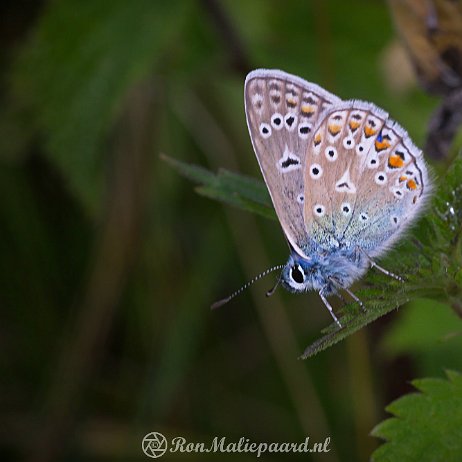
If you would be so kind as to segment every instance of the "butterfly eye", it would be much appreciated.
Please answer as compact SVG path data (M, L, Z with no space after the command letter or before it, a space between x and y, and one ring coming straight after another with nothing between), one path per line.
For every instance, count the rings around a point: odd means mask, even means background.
M305 278L305 276L302 269L299 265L295 265L291 268L291 272L290 274L293 281L299 284L301 284L304 282Z

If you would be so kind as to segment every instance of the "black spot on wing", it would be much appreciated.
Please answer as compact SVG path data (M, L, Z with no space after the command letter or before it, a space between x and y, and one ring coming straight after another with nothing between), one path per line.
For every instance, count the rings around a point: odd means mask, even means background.
M289 157L281 163L282 168L285 169L291 166L292 165L299 165L299 161L290 157Z

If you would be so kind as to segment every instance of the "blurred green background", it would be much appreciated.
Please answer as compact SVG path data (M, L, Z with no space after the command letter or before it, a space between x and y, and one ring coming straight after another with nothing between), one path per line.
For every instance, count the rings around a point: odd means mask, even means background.
M264 294L276 280L270 275L229 304L212 313L208 307L269 266L286 262L288 250L278 224L222 205L195 194L192 185L159 158L161 153L214 170L220 167L261 178L246 128L243 103L243 85L246 72L256 67L279 68L320 84L344 99L357 98L376 102L407 128L417 145L423 145L427 120L439 101L424 94L417 85L407 58L397 42L387 5L383 1L171 0L5 1L1 5L0 180L0 307L1 402L0 455L1 460L148 460L141 450L142 437L153 430L197 442L210 442L214 436L226 436L228 441L302 442L308 435L313 442L331 438L329 454L266 454L263 460L365 461L380 442L368 434L386 415L384 405L412 389L408 380L425 375L443 376L443 368L462 368L456 316L447 307L423 300L404 307L312 359L300 361L297 357L331 320L315 293L296 297L279 290L268 300ZM162 460L255 460L254 454L166 454Z

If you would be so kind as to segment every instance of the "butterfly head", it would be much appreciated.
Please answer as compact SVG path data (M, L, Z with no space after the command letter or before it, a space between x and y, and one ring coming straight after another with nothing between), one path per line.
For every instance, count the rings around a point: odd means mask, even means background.
M352 249L338 249L334 251L313 252L308 257L299 255L293 248L291 254L281 273L280 281L283 286L291 292L305 292L309 290L322 291L327 295L335 293L337 286L348 287L357 279L366 272L368 265L368 261ZM337 284L333 283L337 280Z
M305 292L309 290L318 288L319 285L322 285L319 280L323 277L319 273L316 263L309 259L304 258L294 252L290 255L289 259L283 269L281 276L281 283L285 288L291 292Z

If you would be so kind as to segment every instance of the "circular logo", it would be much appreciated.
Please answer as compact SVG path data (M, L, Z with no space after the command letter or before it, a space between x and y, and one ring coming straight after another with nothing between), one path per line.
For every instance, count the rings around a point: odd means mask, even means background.
M146 456L153 458L157 458L162 456L166 452L167 448L167 441L164 435L158 432L153 432L146 434L142 441L142 449Z

